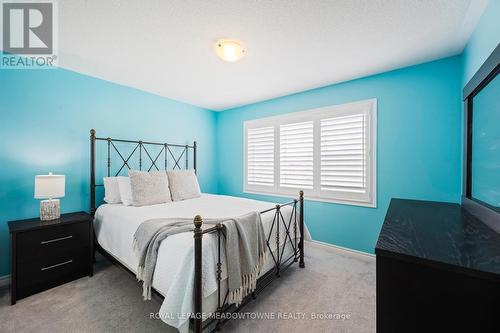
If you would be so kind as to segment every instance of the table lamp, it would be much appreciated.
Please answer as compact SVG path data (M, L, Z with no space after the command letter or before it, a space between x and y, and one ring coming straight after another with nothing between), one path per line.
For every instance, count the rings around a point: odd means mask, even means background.
M52 220L60 218L60 202L58 198L64 197L65 193L65 175L53 175L51 171L48 175L35 175L35 190L34 197L37 199L48 199L46 200L41 200L40 205L40 220Z

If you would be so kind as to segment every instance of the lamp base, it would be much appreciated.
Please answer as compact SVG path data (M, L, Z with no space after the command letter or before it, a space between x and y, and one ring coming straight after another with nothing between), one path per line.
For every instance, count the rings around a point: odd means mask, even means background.
M60 200L58 199L50 199L48 200L42 200L40 203L40 220L45 220L43 221L50 220L59 219L60 217Z

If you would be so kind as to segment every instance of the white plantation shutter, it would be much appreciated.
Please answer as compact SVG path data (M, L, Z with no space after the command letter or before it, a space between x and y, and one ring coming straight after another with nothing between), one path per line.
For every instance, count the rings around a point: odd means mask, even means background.
M259 128L249 129L247 132L247 183L251 185L268 186L274 186L274 127L265 127L263 128Z
M290 196L296 195L299 190L303 190L306 199L348 204L376 207L376 114L377 103L376 99L362 101L276 116L248 121L244 123L245 143L245 180L243 186L245 192Z
M289 187L303 189L313 189L313 121L297 123L287 124L280 126L280 173L280 187Z
M321 148L320 161L321 165L320 170L320 182L321 190L326 191L335 191L359 193L367 193L367 177L366 154L368 149L367 144L367 124L365 112L357 113L358 114L321 119L320 124L320 136Z

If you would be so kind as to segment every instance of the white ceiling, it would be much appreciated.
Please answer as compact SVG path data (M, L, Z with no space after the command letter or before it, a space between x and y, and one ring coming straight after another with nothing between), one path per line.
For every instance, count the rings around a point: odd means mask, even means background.
M61 67L140 89L173 99L215 110L221 110L406 66L457 54L461 52L485 6L486 0L220 0L59 0L59 63ZM213 43L219 38L234 38L243 42L247 49L246 56L239 62L227 63L217 58L213 50Z

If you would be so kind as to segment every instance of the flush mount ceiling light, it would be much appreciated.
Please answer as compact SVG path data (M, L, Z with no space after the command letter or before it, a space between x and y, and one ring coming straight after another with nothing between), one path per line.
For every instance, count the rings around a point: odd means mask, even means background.
M241 43L237 41L231 40L218 40L215 45L215 51L218 57L225 61L230 62L234 62L240 59L244 56L245 50Z

